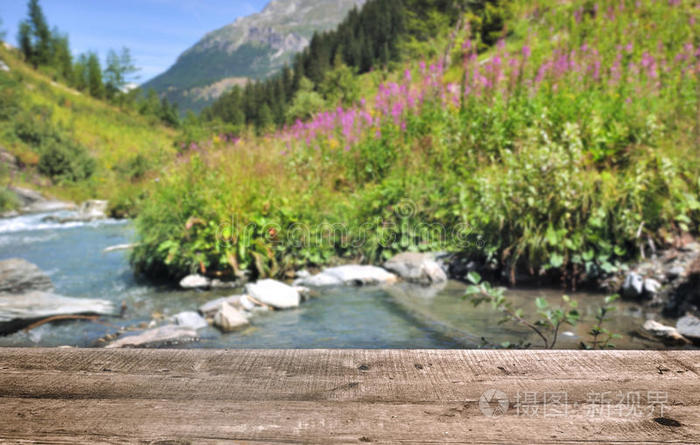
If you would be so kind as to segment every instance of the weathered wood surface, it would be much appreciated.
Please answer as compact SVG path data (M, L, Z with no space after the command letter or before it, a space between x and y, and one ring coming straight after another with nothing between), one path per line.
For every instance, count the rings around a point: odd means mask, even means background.
M569 443L578 441L613 443L700 443L700 352L616 351L612 352L473 350L132 350L0 349L0 442L209 443L232 441L239 443L475 443ZM492 388L504 392L510 401L504 415L490 418L480 410L480 395ZM615 406L619 394L641 394L640 413L606 412L606 406ZM545 393L566 392L565 405L543 403ZM668 399L652 413L647 411L648 403L665 393ZM525 403L526 393L540 395L531 404ZM518 392L524 404L517 407ZM663 417L657 409L665 404Z

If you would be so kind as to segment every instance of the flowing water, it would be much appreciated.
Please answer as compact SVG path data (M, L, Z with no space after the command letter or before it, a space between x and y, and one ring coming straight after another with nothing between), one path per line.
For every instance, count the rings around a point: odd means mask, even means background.
M500 316L486 304L476 308L462 298L465 285L450 281L442 288L425 288L402 283L387 289L346 287L323 290L297 309L255 314L250 328L224 335L214 328L201 329L199 341L170 346L184 348L459 348L481 346L485 341L492 345L523 342L539 346L538 339L522 327L498 323ZM161 316L167 317L186 310L194 310L204 302L237 291L183 291L166 285L155 285L135 279L128 263L128 251L102 252L107 247L131 242L134 237L133 227L128 221L107 220L84 223L57 223L44 221L45 213L0 219L0 260L15 257L23 258L35 264L50 275L57 293L68 296L112 300L117 308L124 303L127 309L123 318L105 317L103 324L86 321L68 321L46 324L26 332L22 331L0 338L0 346L62 346L94 347L103 345L97 340L121 327L135 328ZM623 334L623 338L615 341L617 348L660 348L660 344L635 335L645 318L658 315L646 313L637 305L622 301L608 326L614 331ZM557 346L575 348L586 336L594 313L603 296L581 293L572 295L578 301L585 320L574 328L565 327ZM511 290L510 295L517 307L524 306L526 314L535 312L534 302L535 296L544 296L553 304L560 303L561 291L533 290Z

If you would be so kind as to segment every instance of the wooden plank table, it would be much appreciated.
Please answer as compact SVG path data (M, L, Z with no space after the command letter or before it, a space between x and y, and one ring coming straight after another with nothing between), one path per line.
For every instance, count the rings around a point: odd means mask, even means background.
M567 443L577 441L615 443L700 443L700 351L645 351L407 350L136 350L0 348L0 442L74 443L78 442L183 444L188 443L336 443Z

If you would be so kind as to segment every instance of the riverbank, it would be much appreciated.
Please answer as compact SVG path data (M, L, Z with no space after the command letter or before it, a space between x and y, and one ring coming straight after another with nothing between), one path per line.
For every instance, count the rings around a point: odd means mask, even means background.
M531 334L515 325L499 325L500 314L487 306L474 307L464 298L466 285L454 280L431 286L402 282L386 286L335 286L313 289L310 298L291 309L254 311L247 315L247 326L229 333L207 324L185 338L143 345L147 347L203 348L315 348L322 347L345 348L470 348L483 346L482 336L493 348L505 342L538 344ZM247 292L243 285L228 289L190 290L180 289L172 283L154 284L136 279L129 264L127 251L103 252L109 246L132 243L135 235L130 222L109 219L77 223L41 222L46 215L28 215L0 221L0 259L19 256L37 265L48 274L57 293L71 297L104 299L111 302L117 313L125 306L122 316L98 318L103 324L87 320L55 322L0 338L0 346L58 346L103 347L116 341L164 326L177 325L178 314L197 311L209 302L218 298L239 301ZM663 342L643 333L642 326L649 317L668 325L675 325L675 320L659 314L660 308L647 307L636 301L622 301L612 316L610 328L624 336L616 344L618 348L656 349L665 347ZM602 302L603 294L579 292L571 295L579 301L583 320L575 329L565 329L560 347L577 348L580 341L586 338L595 312ZM535 299L541 295L554 306L561 304L561 291L554 289L521 289L508 290L507 295L528 314L536 314Z

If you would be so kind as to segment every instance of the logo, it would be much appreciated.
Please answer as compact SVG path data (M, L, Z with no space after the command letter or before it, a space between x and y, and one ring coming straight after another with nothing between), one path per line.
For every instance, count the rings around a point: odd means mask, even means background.
M494 389L489 389L481 395L479 402L479 408L484 415L488 417L499 417L503 415L507 412L509 405L508 397L501 391Z

